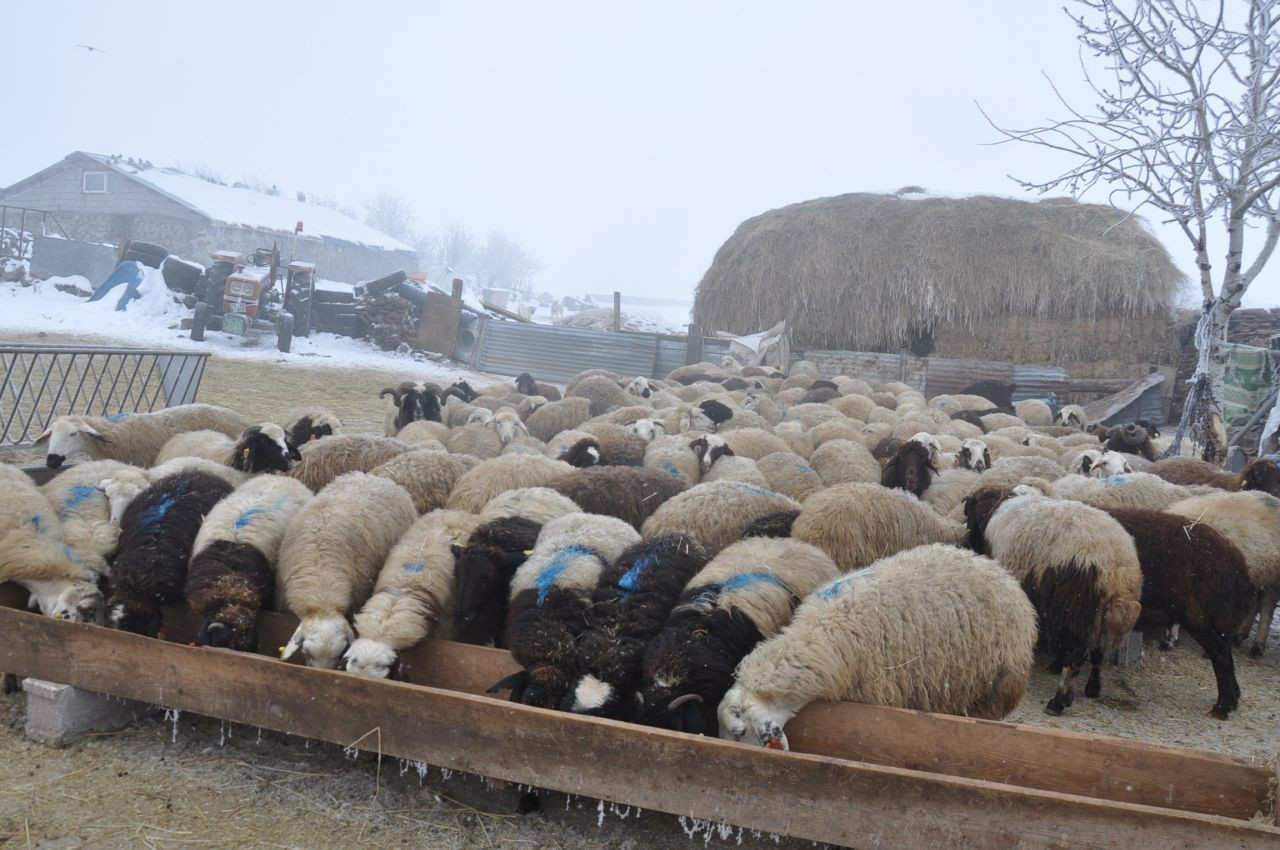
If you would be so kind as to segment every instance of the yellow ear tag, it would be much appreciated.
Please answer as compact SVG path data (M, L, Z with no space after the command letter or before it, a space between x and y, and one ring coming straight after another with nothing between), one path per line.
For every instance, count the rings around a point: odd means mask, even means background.
M250 448L247 447L242 450L242 458L246 460L249 458L251 452Z
M525 549L527 550L523 550L523 555L527 556L531 555L533 551L532 549Z
M280 659L284 659L287 647L285 646L278 646L278 652Z
M166 636L165 631L161 630L157 632L157 639L162 640L166 640Z

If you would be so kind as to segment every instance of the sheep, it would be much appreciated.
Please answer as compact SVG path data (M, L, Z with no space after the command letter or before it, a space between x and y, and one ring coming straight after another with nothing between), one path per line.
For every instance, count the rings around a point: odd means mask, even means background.
M107 499L110 510L110 522L118 528L128 504L151 483L150 471L122 464L129 471L125 472L118 471L110 478L102 479L99 485ZM90 464L77 464L76 468L85 467Z
M408 424L396 434L395 438L410 445L415 448L427 448L442 452L446 451L444 444L450 433L450 428L443 423L425 420L417 420Z
M369 470L369 474L388 478L402 487L412 496L417 513L421 515L445 506L454 487L463 475L481 462L466 454L451 454L420 449L402 453Z
M462 427L452 429L444 444L447 451L454 454L468 455L483 460L497 458L501 453L503 445L497 433L483 422L470 422Z
M286 526L313 495L303 483L283 476L262 476L248 480L212 507L203 521L193 543L182 595L201 622L195 644L250 651L257 648L256 621L258 610L271 604L275 581L274 570Z
M827 403L830 407L848 418L866 422L876 405L867 395L855 393L844 395Z
M992 460L989 448L984 441L974 438L964 440L960 449L956 454L955 461L955 467L981 473L992 467Z
M1109 450L1137 455L1149 461L1155 461L1156 455L1151 436L1147 429L1136 423L1127 423L1110 431L1105 442L1105 447Z
M782 415L782 421L793 421L800 422L807 431L824 422L831 421L838 421L845 418L840 412L825 404L799 404L785 408Z
M684 491L687 486L680 480L657 470L612 466L600 466L573 472L548 482L546 486L571 500L585 512L615 517L638 529L666 501Z
M782 538L790 537L794 522L799 514L799 510L784 510L759 518L751 523L743 533L743 539L755 537Z
M436 510L418 519L395 545L378 575L373 593L353 619L357 636L343 655L344 668L349 672L376 678L405 678L398 664L401 652L429 637L446 639L451 636L455 559L453 547L465 542L480 522L477 515L461 511Z
M466 404L476 399L480 394L466 381L461 379L452 384L441 393L441 402L446 404L449 397L456 397Z
M633 396L628 395L615 380L602 376L591 376L580 381L570 390L566 390L566 398L583 398L588 400L590 416L599 416L611 410L629 405Z
M953 416L956 412L969 411L989 411L998 407L990 400L980 395L968 394L942 394L932 398L928 401L929 406L939 409Z
M661 630L685 585L707 564L707 555L696 541L681 535L670 535L643 541L627 549L615 562L604 569L585 615L588 623L576 642L575 675L560 706L563 711L621 719L639 682L644 651L648 642Z
M735 408L732 416L729 420L719 424L715 430L723 435L727 435L737 430L751 429L756 430L767 430L772 428L772 423L764 417L753 411L740 408Z
M101 617L102 597L94 582L95 575L81 563L63 540L61 526L54 507L24 472L1 464L3 483L0 490L0 582L13 581L23 585L31 595L30 604L47 616L79 622L97 622Z
M903 550L932 543L959 544L963 535L963 528L941 518L928 506L902 490L885 488L875 484L849 483L834 486L811 496L805 501L792 529L792 537L796 540L812 544L827 553L844 572L864 567L879 559Z
M577 428L592 417L590 400L583 398L566 398L560 401L552 401L533 412L525 422L530 434L547 443L551 443L552 439L562 431Z
M789 451L787 444L771 432L756 428L743 428L726 431L721 436L722 441L731 449L734 455L754 460L758 460L769 454Z
M112 567L111 592L106 600L107 622L113 628L155 637L161 629L161 604L178 601L182 596L193 546L204 518L216 504L232 492L234 488L221 478L194 470L185 470L155 481L130 504L122 519L118 550Z
M237 414L227 408L204 404L188 404L149 413L121 414L105 417L81 416L60 416L36 439L35 446L47 442L46 466L58 469L72 453L83 452L94 460L113 459L144 468L154 465L156 456L167 440L179 433L198 430L216 430L231 438L239 435L248 424Z
M664 626L645 648L634 718L639 723L698 734L717 734L716 707L732 683L733 670L760 640L774 636L789 620L802 599L840 573L830 558L813 546L787 539L751 538L724 549L689 581Z
M1240 690L1235 677L1231 648L1233 637L1253 614L1258 594L1249 579L1247 563L1241 550L1208 524L1199 523L1186 524L1184 517L1160 512L1114 508L1106 512L1133 538L1142 570L1141 614L1135 628L1139 630L1180 626L1186 629L1204 649L1212 664L1218 693L1209 715L1224 721L1238 705Z
M571 514L546 523L529 558L517 568L511 583L505 642L522 670L491 686L489 693L510 688L512 702L551 708L560 704L567 690L575 655L575 642L586 626L586 612L602 572L640 538L636 531L621 520L589 514Z
M285 529L276 574L276 601L301 621L281 653L284 661L300 654L309 666L333 669L355 636L346 618L370 596L376 578L392 548L418 517L408 492L388 479L356 471L339 476L299 511ZM334 437L316 444L319 448L342 437Z
M474 407L469 411L464 424L469 425L477 424L486 425L492 421L495 414L493 410L485 407Z
M1080 431L1084 431L1090 423L1088 416L1082 406L1073 404L1062 406L1055 419L1055 424Z
M509 455L483 461L462 475L457 481L445 505L448 509L461 510L477 513L495 496L506 490L527 487L543 486L574 469L569 464L541 456L527 455Z
M657 437L665 434L666 426L662 421L651 418L640 418L625 426L628 433L634 434L646 443L650 443Z
M646 399L652 396L653 390L648 379L643 376L637 376L628 383L625 389L629 394Z
M919 498L927 504L940 516L946 516L960 504L964 497L974 490L979 484L981 477L979 472L958 467L943 469Z
M153 483L167 477L183 472L198 472L220 478L234 489L248 479L248 474L221 463L199 457L177 457L146 470L148 481Z
M739 481L767 489L768 481L752 459L737 457L718 435L704 435L691 442L690 447L698 457L703 471L701 481Z
M317 493L342 474L354 471L366 472L379 466L399 455L412 450L413 446L395 439L364 434L336 436L306 444L299 449L302 459L290 471L290 476L301 481Z
M1059 715L1073 703L1075 679L1087 658L1092 668L1084 693L1097 698L1101 687L1101 663L1105 654L1118 645L1134 627L1141 608L1142 572L1133 540L1121 525L1101 510L1079 503L1047 498L1037 494L1013 496L1008 490L984 487L964 501L971 548L996 559L1020 582L1040 617L1040 634L1054 658L1049 670L1062 673L1057 690L1045 707L1046 714Z
M232 455L233 439L218 431L208 430L199 430L179 433L167 440L155 457L154 465L158 465L179 457L201 457L227 466Z
M128 503L119 504L117 514L104 488L105 482L133 480L133 497L148 485L145 471L114 460L101 460L77 464L70 467L41 486L40 490L54 508L62 525L63 539L83 566L100 575L106 573L106 559L116 551L119 533L119 519Z
M389 397L384 418L384 432L387 437L395 437L399 430L411 422L419 420L442 421L441 400L441 390L437 385L425 382L404 381L396 387L387 387L379 392L379 397Z
M850 440L837 439L826 442L814 449L808 458L809 465L814 469L827 486L845 483L861 482L865 483L880 482L882 477L882 466L864 446Z
M552 384L536 381L528 372L519 374L515 380L515 386L518 391L526 396L541 396L550 402L561 401L561 392Z
M680 435L670 435L658 438L648 444L642 464L642 468L654 470L678 479L688 486L693 486L701 480L701 463L689 445L688 439Z
M933 455L941 453L936 450L936 440L931 445L914 438L902 444L895 454L884 463L881 475L881 485L888 488L895 488L904 490L919 498L929 487L939 469Z
M1038 457L1008 457L997 459L983 475L982 482L984 486L1011 488L1027 478L1041 478L1052 481L1060 478L1066 474L1066 470L1057 462Z
M1016 581L992 559L936 543L893 555L856 572L837 578L808 595L779 634L758 644L738 665L734 683L718 706L720 737L785 750L790 749L783 727L804 707L815 700L846 701L997 720L1014 710L1024 694L1032 665L1037 632L1036 612Z
M474 530L464 545L453 549L455 598L453 631L455 640L470 644L502 646L510 593L510 584L516 570L527 558L535 546L544 523L522 515L507 515L485 521Z
M1211 492L1174 503L1167 508L1167 512L1190 519L1193 524L1202 523L1209 525L1239 547L1245 557L1250 580L1261 593L1260 619L1249 653L1251 658L1260 658L1264 652L1280 594L1280 525L1276 522L1280 513L1280 499L1258 491L1237 492Z
M533 413L543 406L549 403L549 399L540 395L526 396L517 403L516 409L522 421L526 422Z
M803 458L786 450L767 455L755 463L768 482L768 489L801 502L826 486L814 468Z
M642 533L646 538L673 533L683 533L697 539L713 556L740 538L747 527L758 518L783 510L799 509L800 505L794 500L768 490L740 482L721 481L699 484L667 500L643 524Z
M489 522L503 517L520 516L531 520L540 525L565 514L583 512L583 509L572 500L549 487L525 487L505 491L490 500L479 513L482 522Z
M1088 454L1081 458L1080 463L1081 472L1089 477L1101 479L1127 474L1133 472L1125 455L1118 452L1107 450L1096 455Z
M1065 452L1062 456L1062 466L1071 474L1090 476L1091 473L1102 459L1104 451L1094 448ZM1123 468L1128 465L1124 460L1124 456L1118 453L1111 453L1120 459L1120 464ZM1107 478L1111 474L1120 474L1125 470L1115 471L1109 469ZM1114 466L1114 461L1109 465Z
M337 415L322 407L310 407L304 409L292 411L286 415L284 429L291 444L296 447L311 441L342 434L342 424Z
M1040 399L1027 399L1015 404L1014 409L1015 416L1027 425L1032 426L1049 426L1053 424L1054 420L1053 412L1049 404Z
M1102 478L1091 478L1075 475L1063 476L1052 483L1052 495L1056 498L1081 502L1100 508L1135 508L1149 510L1163 510L1176 502L1202 492L1204 488L1180 487L1148 473L1134 472Z
M636 435L631 433L623 426L611 423L598 421L585 423L581 426L581 430L596 438L601 454L601 463L616 465L641 466L648 443Z
M1158 476L1171 483L1182 485L1205 485L1228 491L1243 491L1254 490L1280 497L1280 470L1274 461L1268 458L1256 458L1248 463L1236 476L1206 461L1190 458L1174 457L1153 463L1144 471Z

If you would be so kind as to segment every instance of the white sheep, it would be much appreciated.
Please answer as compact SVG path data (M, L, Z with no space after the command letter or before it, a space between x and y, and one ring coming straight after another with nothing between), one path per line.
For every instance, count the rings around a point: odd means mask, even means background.
M141 467L153 466L158 453L169 439L179 433L206 429L218 431L229 437L237 437L248 424L238 414L226 408L205 404L189 404L149 413L119 414L107 417L79 416L60 416L36 439L36 445L48 443L46 462L50 468L58 468L72 453L83 452L93 459L113 459Z
M147 487L148 481L144 470L114 460L101 460L72 465L39 488L55 509L62 524L64 539L80 562L95 573L106 574L106 559L115 553L119 534L119 520L127 506L128 498L115 505L105 490L112 482L119 481L123 490L125 481L132 481L132 496Z
M937 544L908 550L831 581L807 596L780 634L760 644L738 665L735 683L718 705L720 737L788 749L784 726L801 709L814 700L846 701L1000 720L1018 705L1028 681L1037 633L1036 612L1018 584L996 561L949 546Z

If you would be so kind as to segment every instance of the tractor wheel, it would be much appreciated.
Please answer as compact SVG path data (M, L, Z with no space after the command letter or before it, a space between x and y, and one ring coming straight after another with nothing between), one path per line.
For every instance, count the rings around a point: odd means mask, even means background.
M190 338L195 341L204 341L204 332L208 323L210 312L210 305L204 302L197 302L194 308Z
M131 249L125 251L122 257L122 261L136 261L147 267L159 269L164 261L164 257L158 257L155 255L136 251Z
M139 240L130 240L126 250L132 250L140 253L166 257L169 255L168 249L153 243L146 242Z
M294 317L290 314L286 312L282 312L276 323L277 335L277 347L279 351L286 353L290 351L294 327Z

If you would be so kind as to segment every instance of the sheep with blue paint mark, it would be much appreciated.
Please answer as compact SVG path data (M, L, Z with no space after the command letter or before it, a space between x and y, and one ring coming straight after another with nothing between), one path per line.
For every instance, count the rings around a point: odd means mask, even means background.
M110 594L106 600L108 624L114 628L155 637L161 629L161 605L181 600L192 549L204 518L216 504L232 492L232 486L218 476L187 470L155 481L130 504L122 519L118 550L112 569Z
M581 513L564 516L546 523L529 558L520 565L512 578L505 641L522 670L494 685L489 692L511 688L511 701L543 707L559 706L567 691L576 655L576 641L587 626L586 613L603 571L640 538L634 528L615 518Z
M272 603L275 580L275 567L286 527L313 495L303 483L283 476L260 476L246 481L212 508L202 524L193 545L183 593L188 605L202 622L194 643L251 652L257 647L256 622L258 611Z
M793 611L808 594L840 574L833 560L814 546L787 539L754 538L736 543L723 550L688 582L666 623L645 649L634 717L640 723L693 733L716 734L716 708L732 683L734 668L759 641L774 635L791 619Z
M397 661L404 650L428 638L451 639L454 607L455 547L464 545L481 521L478 515L469 512L452 510L434 510L419 518L392 549L377 577L373 593L353 619L357 637L343 655L346 671L376 678L405 678Z
M742 538L747 528L759 518L782 511L800 509L800 502L769 490L743 482L721 481L699 484L669 499L645 521L641 531L646 538L675 533L686 534L696 539L714 556L726 547Z
M690 488L701 480L702 472L699 459L690 446L690 438L686 435L672 434L655 438L646 447L642 464L644 468L654 470L680 480Z
M227 408L206 404L187 404L148 413L120 414L104 417L72 415L58 417L36 440L37 445L48 443L46 463L49 468L59 468L69 456L82 451L91 459L113 459L144 468L155 464L157 454L169 439L180 433L201 430L213 430L234 438L243 431L247 424L240 415Z
M559 707L576 713L622 719L629 709L639 681L644 648L664 625L683 588L707 563L706 553L696 541L680 534L646 540L631 547L603 572L587 612L587 627L576 642L576 667L569 672L576 675Z
M101 616L102 596L93 582L94 574L79 562L63 537L62 526L54 507L25 473L10 466L0 465L0 582L11 581L19 583L29 591L31 605L47 616L81 622L96 622Z
M276 574L276 602L301 620L281 655L286 660L300 654L309 666L333 669L355 636L346 618L365 603L371 594L378 575L393 547L416 520L417 514L410 493L389 479L359 472L349 472L335 479L297 513L284 532ZM346 438L333 436L315 444L317 448Z
M64 540L82 564L100 576L107 573L107 559L115 553L118 544L119 522L128 503L114 505L106 490L113 481L123 488L127 482L132 482L130 500L149 484L145 470L112 460L100 460L73 465L41 486L41 491L54 507L62 524Z
M766 478L769 489L801 502L826 486L819 474L806 459L789 451L780 451L768 455L756 461L757 467Z
M1213 488L1171 484L1158 476L1141 472L1132 472L1100 478L1088 477L1081 475L1069 475L1053 481L1051 495L1056 498L1080 502L1104 509L1115 508L1127 508L1160 511L1179 501L1199 495L1213 492Z
M719 734L724 738L787 750L784 726L799 711L813 701L846 701L1000 720L1017 706L1027 686L1037 634L1036 612L1016 580L992 559L946 545L934 544L898 553L828 583L806 597L782 632L756 646L737 666L735 680L718 707Z

